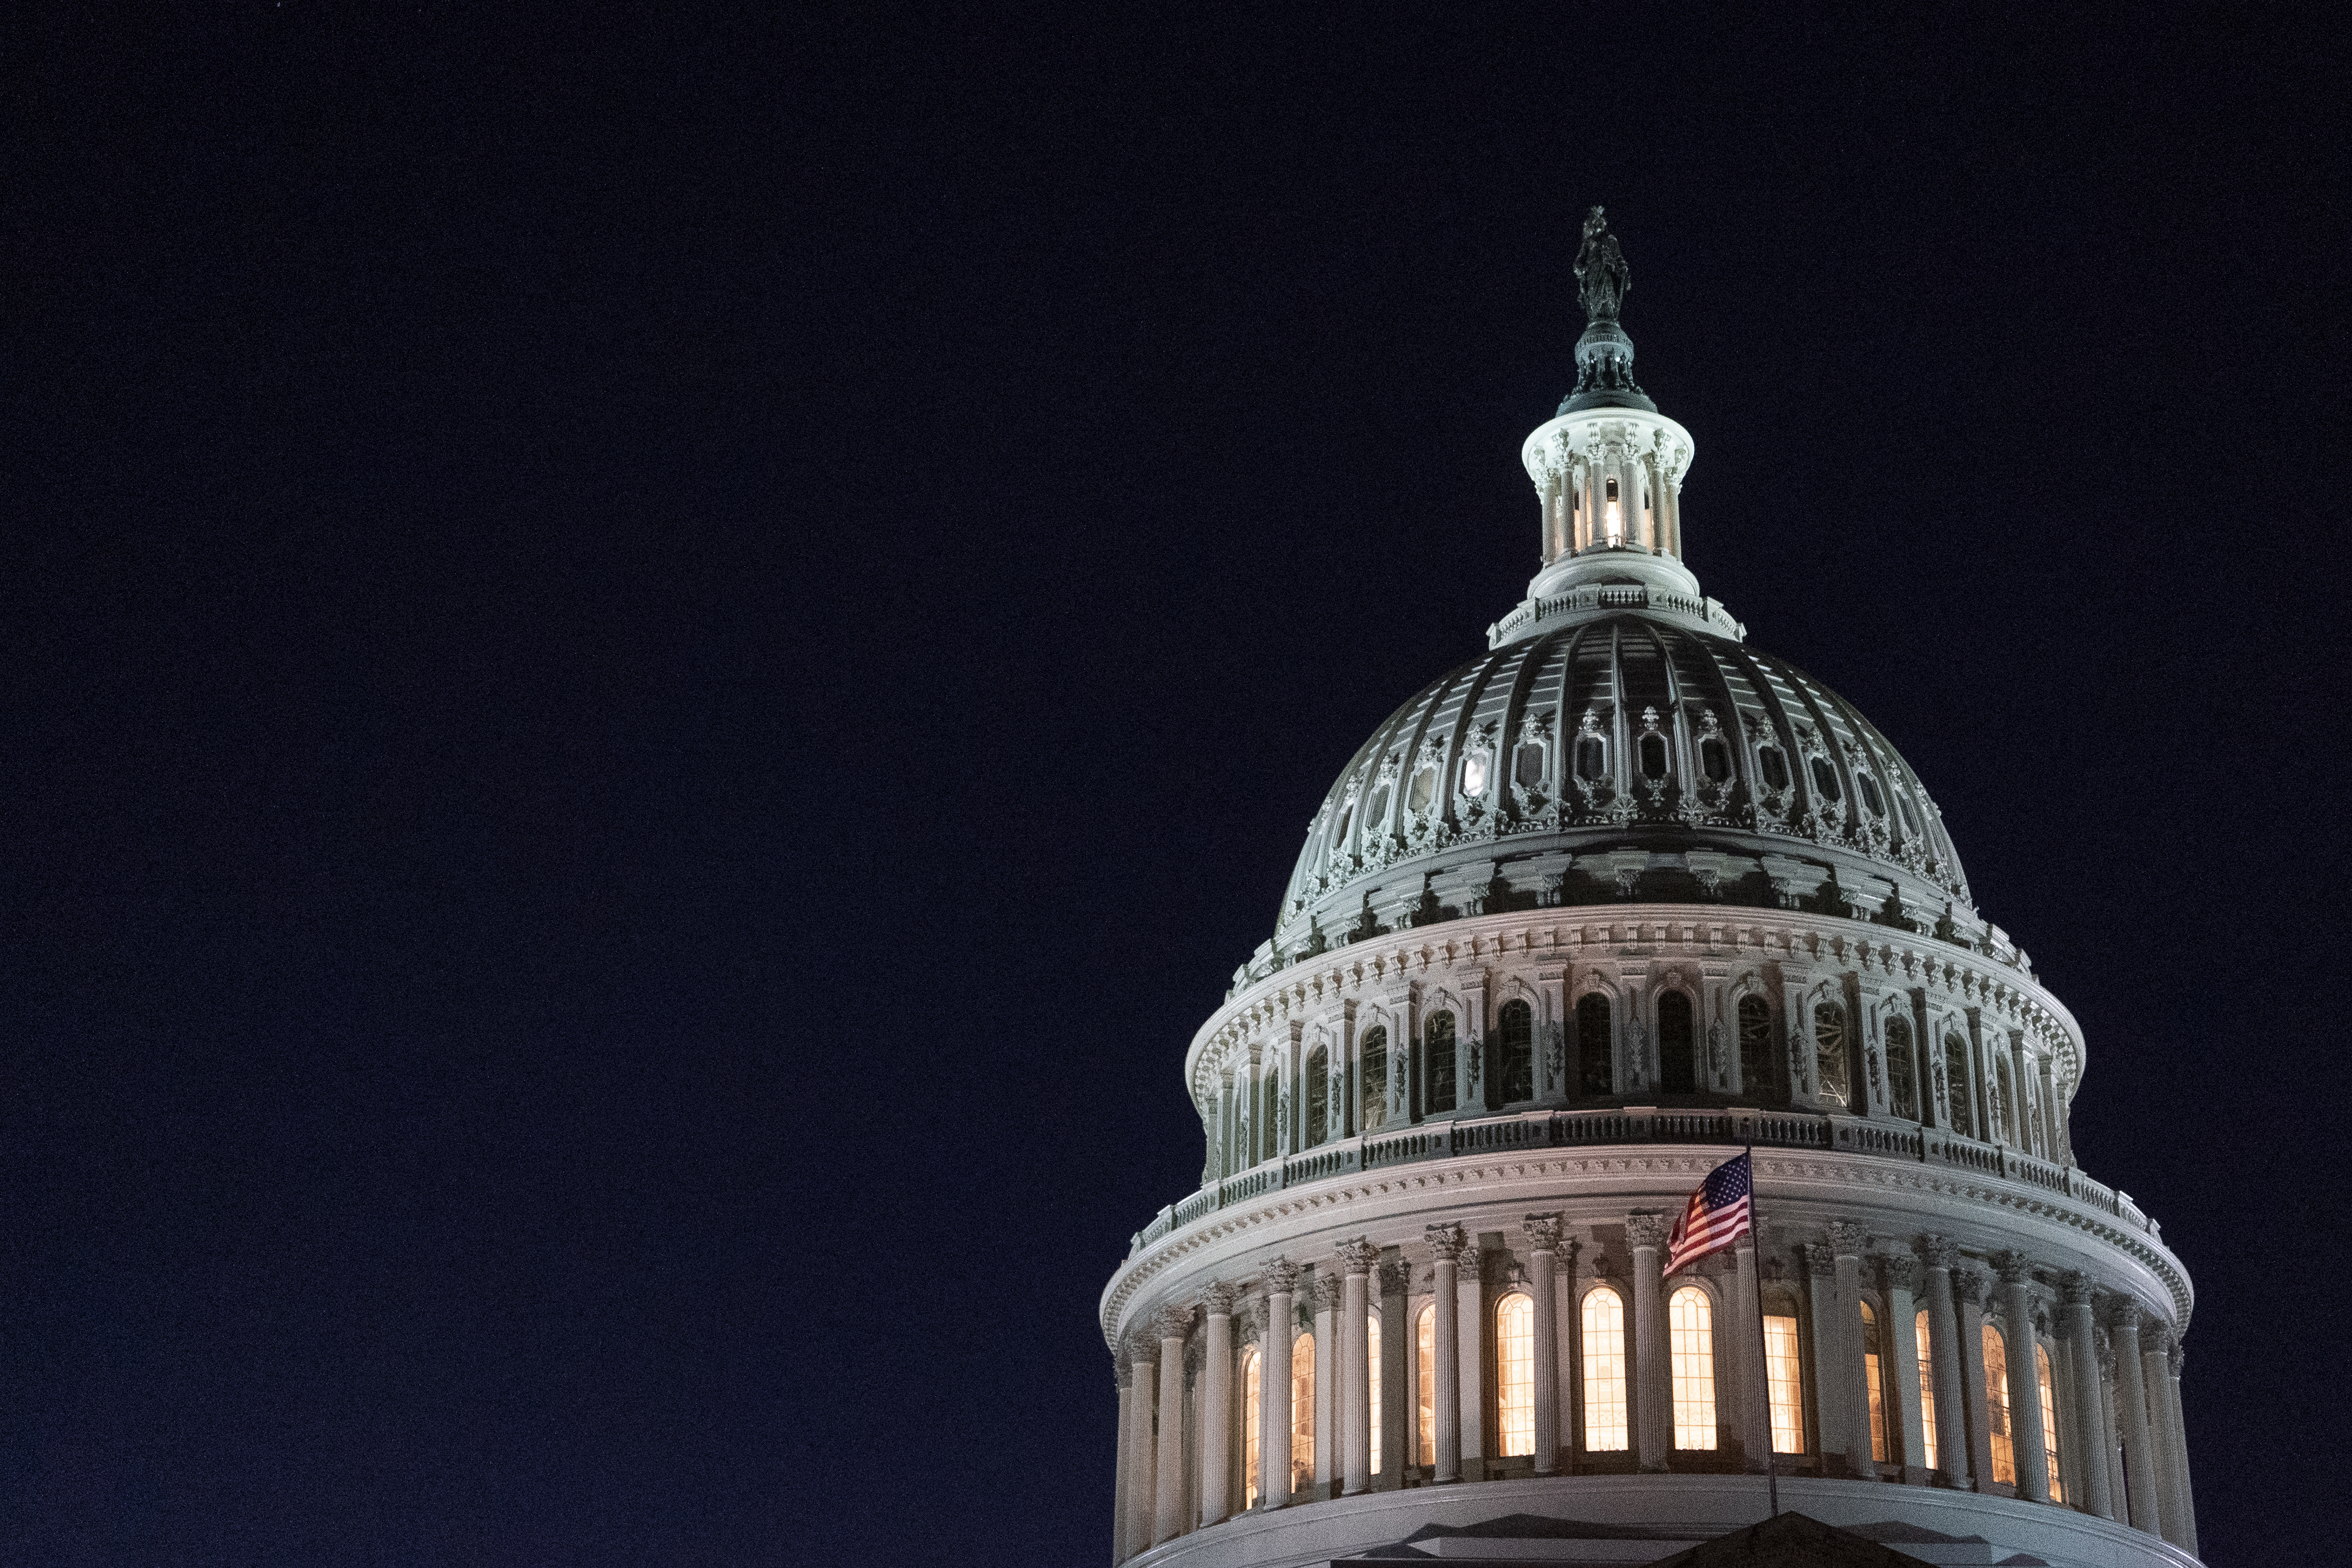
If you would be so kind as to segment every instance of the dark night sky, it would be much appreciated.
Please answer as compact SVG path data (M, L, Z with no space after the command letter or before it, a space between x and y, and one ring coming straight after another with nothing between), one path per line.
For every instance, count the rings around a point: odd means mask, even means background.
M1576 220L1607 202L1636 278L1626 313L1645 386L1698 442L1685 507L1692 565L1752 635L1852 697L1904 750L1940 800L1979 898L2084 1023L2093 1066L2073 1124L2084 1164L2152 1210L2200 1284L2186 1391L2203 1540L2213 1562L2321 1563L2342 1532L2343 1228L2318 1207L2345 1155L2343 433L2347 418L2345 54L2305 17L2160 13L1782 16L1737 37L1612 5L1492 19L1251 21L1136 5L1118 22L906 12L804 32L779 7L352 11L303 3L191 6L173 24L21 6L1 39L5 740L0 747L0 1559L10 1564L1099 1564L1108 1550L1114 1396L1094 1304L1129 1234L1198 1176L1181 1053L1272 917L1309 813L1356 744L1417 685L1475 651L1535 567L1536 508L1516 452L1570 383Z

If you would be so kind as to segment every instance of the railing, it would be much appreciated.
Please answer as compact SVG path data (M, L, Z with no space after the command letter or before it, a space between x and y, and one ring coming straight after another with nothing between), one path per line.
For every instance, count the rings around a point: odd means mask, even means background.
M1133 1240L1130 1257L1160 1239L1219 1209L1287 1187L1339 1176L1472 1154L1652 1142L1836 1150L1932 1164L2039 1186L2116 1217L2130 1227L2156 1236L2158 1228L2128 1197L2069 1166L2061 1166L2001 1145L1984 1144L1940 1130L1880 1123L1858 1117L1737 1108L1690 1110L1631 1106L1595 1110L1558 1111L1432 1123L1393 1132L1377 1131L1262 1164L1210 1184L1160 1213Z

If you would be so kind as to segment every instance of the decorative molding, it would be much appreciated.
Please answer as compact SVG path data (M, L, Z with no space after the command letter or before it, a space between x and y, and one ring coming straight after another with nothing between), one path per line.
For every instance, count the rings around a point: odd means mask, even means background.
M1183 1340L1190 1334L1193 1314L1192 1305L1171 1302L1161 1307L1152 1315L1151 1325L1160 1340Z
M1803 1243L1801 1248L1810 1273L1816 1281L1832 1277L1835 1270L1836 1251L1831 1243Z
M2003 1285L2030 1282L2031 1261L2023 1252L2012 1250L1994 1254L1990 1260Z
M1871 1235L1863 1226L1848 1221L1837 1220L1830 1222L1826 1228L1829 1242L1835 1256L1860 1257L1867 1249Z
M1302 1274L1306 1271L1303 1266L1293 1262L1283 1257L1278 1257L1265 1266L1264 1273L1269 1293L1283 1294L1294 1293Z
M2081 1270L2066 1270L2059 1276L2059 1286L2063 1302L2069 1307L2089 1305L2093 1299L2093 1287L2089 1277Z
M1334 1250L1349 1276L1366 1276L1380 1260L1380 1248L1360 1237L1353 1240L1336 1243Z
M1635 1249L1655 1249L1661 1248L1668 1239L1673 1228L1673 1220L1665 1215L1647 1212L1637 1212L1628 1215L1625 1222L1630 1244Z
M1910 1253L1894 1253L1886 1256L1881 1260L1886 1286L1891 1291L1899 1291L1908 1293L1916 1289L1918 1260Z
M1205 1314L1209 1316L1231 1316L1234 1307L1241 1294L1240 1287L1228 1281L1214 1281L1202 1289L1201 1300Z
M1557 1254L1560 1249L1563 1223L1561 1214L1556 1212L1544 1215L1528 1215L1523 1218L1522 1228L1528 1240L1531 1250Z
M1958 1244L1951 1239L1941 1235L1927 1235L1919 1239L1920 1249L1930 1270L1952 1270L1959 1260Z
M1458 1262L1468 1244L1461 1225L1447 1222L1429 1225L1424 1228L1424 1234L1429 1247L1438 1260Z

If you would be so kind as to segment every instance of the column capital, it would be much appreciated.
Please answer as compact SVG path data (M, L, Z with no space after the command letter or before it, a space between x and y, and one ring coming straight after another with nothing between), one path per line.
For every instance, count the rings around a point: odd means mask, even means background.
M1153 1315L1150 1325L1160 1340L1183 1340L1190 1334L1194 1309L1188 1303L1171 1302L1161 1306Z
M1205 1313L1210 1316L1230 1316L1241 1294L1240 1286L1225 1281L1220 1281L1212 1282L1202 1290L1201 1300Z
M1410 1289L1410 1265L1402 1259L1383 1260L1380 1267L1380 1282L1382 1294L1405 1294Z
M1829 1278L1834 1275L1836 1253L1829 1243L1816 1243L1801 1244L1801 1249L1810 1273L1816 1279Z
M1127 1346L1127 1359L1139 1371L1145 1367L1156 1364L1159 1350L1157 1340L1139 1330L1130 1334Z
M1990 1260L2002 1283L2011 1285L2030 1282L2031 1260L2021 1251L2011 1250L1993 1255Z
M2143 1315L2139 1302L2128 1296L2120 1296L2111 1303L2106 1315L2112 1331L2137 1333Z
M1368 1275L1380 1258L1380 1248L1361 1237L1335 1244L1335 1252L1344 1266L1349 1276Z
M1973 1268L1964 1268L1954 1270L1952 1283L1956 1300L1972 1304L1980 1303L1986 1295L1989 1283L1987 1276L1981 1271Z
M1885 1256L1882 1260L1886 1283L1889 1289L1908 1292L1914 1291L1916 1281L1917 1260L1911 1254L1899 1252Z
M2058 1281L2063 1302L2069 1307L2090 1305L2093 1299L2093 1287L2088 1275L2082 1270L2069 1270L2060 1275Z
M1532 1251L1556 1253L1560 1249L1563 1224L1561 1214L1556 1213L1526 1216L1521 1223Z
M2177 1380L2181 1376L2185 1366L2185 1347L2177 1338L2172 1343L2168 1358L2168 1369L2171 1377Z
M1843 1220L1829 1222L1827 1232L1832 1248L1837 1256L1859 1257L1866 1247L1871 1234L1861 1225Z
M1672 1220L1666 1216L1654 1213L1635 1213L1628 1215L1626 1222L1630 1244L1633 1249L1657 1249L1665 1242L1672 1230Z
M1919 1249L1930 1270L1952 1270L1958 1260L1959 1252L1958 1243L1948 1237L1931 1234L1918 1238Z
M1270 1293L1293 1293L1304 1270L1303 1266L1292 1262L1286 1258L1279 1257L1264 1266L1266 1288Z
M1130 1389L1132 1374L1129 1359L1123 1355L1114 1355L1114 1375L1116 1386L1121 1393Z
M1314 1272L1312 1298L1318 1308L1336 1308L1341 1303L1343 1292L1340 1274L1326 1270L1318 1270Z
M1438 1260L1456 1262L1467 1244L1462 1227L1451 1222L1425 1225L1424 1235L1428 1245Z

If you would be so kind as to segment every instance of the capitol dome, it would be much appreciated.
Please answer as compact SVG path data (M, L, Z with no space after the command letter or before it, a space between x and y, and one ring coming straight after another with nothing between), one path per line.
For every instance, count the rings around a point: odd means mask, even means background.
M1349 758L1312 820L1275 925L1183 1052L1182 1075L1202 1135L1202 1181L1138 1230L1098 1304L1119 1402L1111 1560L1145 1568L1258 1568L1427 1556L1583 1565L1731 1560L1769 1508L1781 1542L1842 1540L1838 1561L2194 1568L2198 1533L2179 1386L2195 1292L2153 1218L2076 1162L2067 1125L2090 1063L2082 1026L1976 905L1934 799L1883 734L1824 685L1757 649L1684 563L1681 492L1695 444L1639 388L1619 311L1631 275L1595 208L1576 266L1587 317L1572 392L1521 448L1538 502L1542 563L1523 601L1487 630L1488 651L1415 693ZM1736 1191L1698 1249L1680 1243L1698 1191Z

